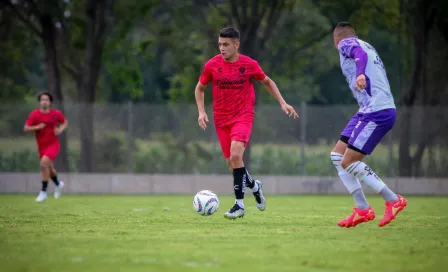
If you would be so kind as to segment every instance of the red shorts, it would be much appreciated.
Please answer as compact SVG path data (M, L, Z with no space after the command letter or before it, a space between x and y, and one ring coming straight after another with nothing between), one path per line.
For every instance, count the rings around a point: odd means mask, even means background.
M240 121L224 127L216 127L217 134L222 150L224 158L230 158L230 154L231 144L232 141L239 141L244 143L244 146L247 146L250 138L253 124L252 121Z
M59 153L60 149L60 145L58 144L55 144L47 146L42 146L38 148L39 154L40 159L45 156L49 157L51 161L54 161Z

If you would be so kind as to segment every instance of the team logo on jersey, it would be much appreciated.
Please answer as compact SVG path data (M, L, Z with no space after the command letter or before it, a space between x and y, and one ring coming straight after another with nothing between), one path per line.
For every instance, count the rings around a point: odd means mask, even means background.
M222 68L218 68L217 72L218 71L220 74L222 72Z
M241 67L238 69L242 75L243 74L245 73L245 68L243 67Z

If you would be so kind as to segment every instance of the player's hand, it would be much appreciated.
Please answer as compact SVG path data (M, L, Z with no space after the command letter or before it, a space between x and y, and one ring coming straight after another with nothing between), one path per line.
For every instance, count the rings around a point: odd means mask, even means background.
M55 136L56 135L60 135L63 131L63 129L59 128L55 128L54 131Z
M357 76L355 85L355 89L359 92L360 92L365 89L367 85L366 80L366 78L364 74L359 74L361 75Z
M201 128L205 130L207 126L206 123L206 122L210 122L209 121L207 114L204 112L200 112L199 115L198 119L198 123Z
M282 104L281 105L282 109L289 117L293 117L294 119L298 119L299 117L294 108L288 104L286 103Z
M38 130L42 129L46 127L46 124L45 123L41 123L36 126L36 130Z

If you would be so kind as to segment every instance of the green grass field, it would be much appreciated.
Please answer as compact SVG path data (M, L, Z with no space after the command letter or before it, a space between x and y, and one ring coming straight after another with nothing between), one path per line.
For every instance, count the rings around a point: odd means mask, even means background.
M350 212L352 201L350 197L306 196L268 196L268 209L264 212L258 212L251 198L246 200L246 218L234 221L223 219L223 212L233 204L231 196L222 196L220 209L214 216L202 217L193 213L191 196L64 196L58 200L50 198L44 203L34 203L34 195L1 195L0 200L0 253L1 271L209 271L385 271L446 271L448 250L448 198L408 197L409 207L393 222L384 228L376 227L383 212L383 204L380 198L369 198L377 213L376 220L349 230L340 228L335 223Z

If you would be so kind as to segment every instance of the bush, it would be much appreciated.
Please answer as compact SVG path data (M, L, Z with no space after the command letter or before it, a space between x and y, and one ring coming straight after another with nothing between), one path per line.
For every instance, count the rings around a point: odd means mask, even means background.
M157 143L141 149L134 148L134 173L171 174L229 174L229 170L222 156L219 146L214 148L210 145L187 142L179 138L174 138L169 134L159 134ZM252 158L250 171L255 175L267 174L280 175L301 175L301 165L299 148L284 147L280 145L255 145L252 149ZM96 171L105 173L118 172L125 172L127 168L127 151L120 137L116 137L104 138L96 144ZM34 172L39 171L38 156L34 150L25 149L20 151L8 152L0 152L0 172ZM329 149L307 147L305 155L305 169L306 175L317 176L332 176L337 174L329 158ZM389 176L389 160L380 157L368 157L365 162L374 169L380 176ZM70 171L78 172L79 150L69 150ZM397 165L397 161L395 158L392 164Z
M105 173L110 172L122 172L126 170L126 154L123 141L119 136L115 136L108 137L102 138L96 142L95 147L96 164L95 171Z

